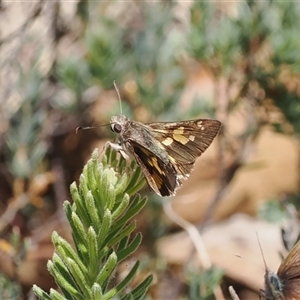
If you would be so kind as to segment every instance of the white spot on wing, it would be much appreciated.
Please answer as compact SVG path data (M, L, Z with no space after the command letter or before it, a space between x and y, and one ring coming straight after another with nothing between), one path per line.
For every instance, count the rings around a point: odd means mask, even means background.
M163 144L167 146L171 145L173 143L173 139L169 137L167 138L166 139L162 141L162 145Z

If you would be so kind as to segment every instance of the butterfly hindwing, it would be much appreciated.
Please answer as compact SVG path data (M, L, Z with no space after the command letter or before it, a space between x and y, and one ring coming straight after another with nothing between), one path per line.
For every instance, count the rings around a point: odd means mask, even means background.
M130 146L132 147L135 158L141 167L146 179L148 184L154 191L162 196L167 196L172 195L176 188L178 184L177 180L176 171L173 166L170 162L162 159L146 148L142 146L134 141L131 141Z

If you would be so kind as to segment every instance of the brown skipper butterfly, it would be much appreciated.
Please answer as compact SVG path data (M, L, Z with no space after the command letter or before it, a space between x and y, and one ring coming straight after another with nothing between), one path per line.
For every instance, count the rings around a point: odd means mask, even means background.
M266 270L265 276L265 290L260 290L260 299L269 300L300 300L300 240L292 249L290 252L282 262L276 274L268 269L264 257L262 252L262 254Z

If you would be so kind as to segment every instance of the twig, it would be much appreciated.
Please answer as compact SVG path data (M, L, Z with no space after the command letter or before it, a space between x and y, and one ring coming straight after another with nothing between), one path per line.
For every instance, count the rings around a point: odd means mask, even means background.
M202 237L199 232L195 226L179 216L180 215L176 214L171 205L171 202L165 202L163 206L164 210L164 211L172 221L173 221L180 226L188 233L195 248L197 252L200 263L205 270L209 269L212 265L208 254L204 245L204 243ZM214 294L217 300L218 299L225 299L222 292L220 287L219 286L214 289Z
M36 18L40 13L42 9L42 4L44 1L45 0L40 0L34 8L32 13L31 14L23 24L17 29L9 35L1 40L0 41L0 46L5 43L9 42L10 41L22 33Z
M26 193L22 193L10 202L7 208L4 213L0 216L0 235L5 230L7 226L11 224L19 210L29 203L29 199Z
M232 300L240 300L239 296L237 294L232 286L228 286L230 287L228 289L231 296Z

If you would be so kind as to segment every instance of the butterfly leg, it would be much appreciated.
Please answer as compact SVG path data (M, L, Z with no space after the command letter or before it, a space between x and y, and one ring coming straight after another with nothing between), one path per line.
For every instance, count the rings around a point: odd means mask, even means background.
M105 149L110 146L110 147L118 152L123 156L125 160L128 160L129 159L129 155L126 153L121 145L117 143L112 143L108 141L105 145Z

